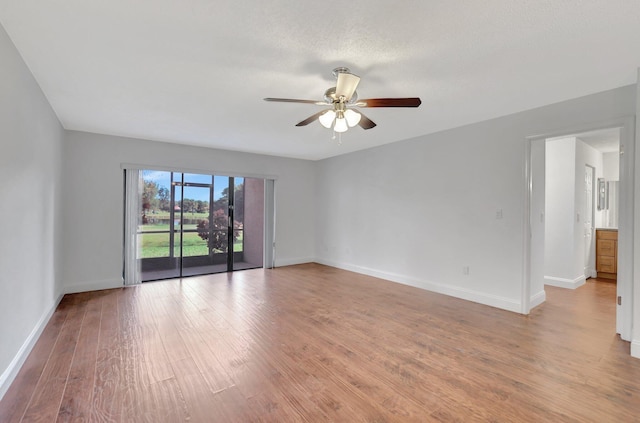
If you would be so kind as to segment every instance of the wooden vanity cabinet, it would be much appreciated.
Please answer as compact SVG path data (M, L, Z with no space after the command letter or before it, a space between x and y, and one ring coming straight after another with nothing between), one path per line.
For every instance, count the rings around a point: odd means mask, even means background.
M617 249L618 231L615 229L596 229L596 265L597 277L600 278L616 280L617 278Z

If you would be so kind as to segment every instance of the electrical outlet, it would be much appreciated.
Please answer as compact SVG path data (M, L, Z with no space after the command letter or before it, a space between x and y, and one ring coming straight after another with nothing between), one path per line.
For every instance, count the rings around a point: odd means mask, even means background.
M463 275L469 275L470 270L469 266L463 266L462 271L463 271Z
M496 212L496 219L502 219L503 217L503 211L502 209L498 209Z

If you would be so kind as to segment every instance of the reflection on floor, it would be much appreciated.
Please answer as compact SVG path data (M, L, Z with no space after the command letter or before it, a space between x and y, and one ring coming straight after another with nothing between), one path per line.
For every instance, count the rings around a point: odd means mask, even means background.
M204 266L196 266L183 268L182 277L186 277L193 276L210 274L227 272L227 266L225 262L224 264L220 264ZM166 279L177 278L181 277L179 268L174 269L153 270L141 272L142 281L145 282ZM233 270L243 270L259 268L263 267L261 263L235 262L233 266Z

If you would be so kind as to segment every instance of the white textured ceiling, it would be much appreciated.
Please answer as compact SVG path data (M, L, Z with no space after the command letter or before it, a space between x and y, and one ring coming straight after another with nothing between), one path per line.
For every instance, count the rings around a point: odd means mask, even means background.
M575 136L584 142L599 151L603 153L618 152L620 144L620 129L614 128L615 129L610 129L594 131L578 134Z
M0 0L0 21L35 76L65 128L70 129L301 158L319 159L426 134L634 83L640 60L640 1L516 0L367 1L189 0ZM419 109L363 109L379 126L367 131L355 127L343 135L342 146L331 140L332 132L315 123L301 129L294 124L319 110L317 105L265 103L263 97L287 97L320 100L325 90L335 84L330 71L337 66L346 66L363 78L358 89L359 98L421 96L423 103Z

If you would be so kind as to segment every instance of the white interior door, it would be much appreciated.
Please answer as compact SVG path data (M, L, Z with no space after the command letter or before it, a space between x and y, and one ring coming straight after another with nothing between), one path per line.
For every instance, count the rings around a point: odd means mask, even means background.
M585 278L593 277L593 275L595 268L595 255L593 249L593 240L594 228L593 223L594 217L593 184L595 169L588 165L585 166L584 185L584 218L583 222L584 230L584 255L584 272Z

